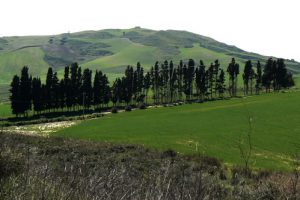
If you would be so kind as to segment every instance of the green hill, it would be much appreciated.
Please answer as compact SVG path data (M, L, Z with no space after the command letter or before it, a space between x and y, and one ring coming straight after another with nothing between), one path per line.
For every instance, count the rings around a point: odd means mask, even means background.
M216 59L220 60L222 66L225 68L233 56L242 64L246 59L259 60L263 62L268 58L257 54L244 51L236 47L219 42L211 38L184 31L166 30L168 31L156 31L137 27L132 29L111 29L96 31L87 31L75 33L67 33L58 35L44 36L10 37L6 37L0 38L0 73L1 75L0 84L7 85L10 81L13 75L19 73L20 69L25 65L30 66L30 72L35 75L45 76L46 69L50 66L61 72L64 66L76 61L83 67L88 67L92 69L100 69L107 73L112 77L118 76L118 74L122 73L127 65L135 65L137 61L141 62L143 66L147 69L157 61L162 61L166 59L172 59L177 62L181 59L186 60L190 58L197 60L203 59L207 65ZM288 69L295 73L300 73L300 63L288 59L287 63Z

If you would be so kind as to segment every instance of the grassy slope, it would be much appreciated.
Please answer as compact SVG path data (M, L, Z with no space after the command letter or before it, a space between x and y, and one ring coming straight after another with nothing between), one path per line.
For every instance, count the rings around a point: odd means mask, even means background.
M0 55L0 73L1 75L0 84L8 84L9 82L16 73L16 70L20 71L23 66L30 66L30 73L35 74L45 74L47 69L50 66L43 60L44 54L40 47L28 47L30 48L26 48L14 51L1 54Z
M289 155L295 151L295 145L300 139L299 133L300 131L299 121L300 115L299 110L300 92L293 93L283 93L249 97L243 100L237 99L226 101L220 101L201 104L186 105L178 107L150 109L145 111L139 110L129 113L120 113L116 115L110 115L100 119L87 121L73 127L65 129L57 133L56 135L99 141L107 141L119 143L127 143L142 144L148 147L160 149L166 149L171 148L183 153L193 154L196 153L196 144L199 144L199 152L218 157L229 163L240 163L240 158L237 146L237 142L240 136L244 139L245 134L249 129L248 125L247 110L248 108L253 119L253 134L252 134L255 156L251 163L256 167L279 169L285 169L289 168Z
M124 30L120 29L114 29L98 31L88 31L76 33L51 36L10 37L0 38L0 70L1 76L0 83L8 84L14 74L19 73L19 69L25 65L30 65L32 74L43 76L49 64L44 62L45 56L54 56L52 61L60 64L54 67L59 71L67 64L59 61L64 60L65 62L76 61L74 58L84 67L88 67L94 69L102 69L107 73L114 75L124 71L124 66L131 65L135 65L139 60L146 69L153 65L156 60L161 61L165 59L175 59L176 63L180 59L194 58L197 62L201 59L205 61L207 65L215 59L219 59L223 67L226 66L232 57L236 57L239 62L244 62L247 58L260 59L265 59L262 56L245 52L233 46L229 46L206 37L183 31L175 31L171 30L165 31L156 31L138 28ZM100 56L94 55L101 50L111 52L115 55L108 55ZM296 63L286 63L296 72L300 70ZM65 45L60 44L63 37L67 38ZM52 47L48 42L51 37L54 41ZM101 47L101 44L110 45L110 47ZM80 54L81 50L86 53ZM50 52L40 52L42 51L52 51ZM28 47L24 49L21 48Z
M112 72L116 68L114 73L124 73L124 66L131 65L135 65L137 61L139 61L147 66L153 65L153 58L157 58L157 49L153 47L147 46L132 42L127 39L123 39L119 38L120 39L114 39L106 42L108 44L113 45L119 42L118 46L114 46L110 49L116 53L114 55L102 57L83 64L85 68L86 67L93 69L104 69L108 70L109 67Z
M120 43L118 48L119 50L116 54L109 56L102 57L83 64L83 66L93 69L99 69L107 73L116 74L121 74L124 72L126 65L131 65L135 66L137 61L140 61L143 67L147 70L155 64L155 60L162 61L164 58L162 50L158 48L147 46L132 42L126 39L113 39L113 40L105 42L112 45L117 42ZM195 44L192 48L179 48L180 53L176 57L174 61L176 66L179 62L180 59L185 60L189 58L192 58L198 63L201 58L207 66L217 58L218 58L223 68L226 68L232 57L224 54L212 51ZM245 61L242 59L237 59L237 62L241 63ZM115 47L113 48L108 48L115 51ZM240 66L243 67L243 65Z

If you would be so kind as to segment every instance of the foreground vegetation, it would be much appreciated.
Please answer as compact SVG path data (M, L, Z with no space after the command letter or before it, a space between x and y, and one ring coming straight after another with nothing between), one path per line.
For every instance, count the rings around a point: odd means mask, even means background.
M54 134L61 136L97 141L107 141L117 143L138 144L161 150L165 150L171 148L181 153L190 155L199 153L217 157L227 163L243 165L238 145L242 142L247 149L247 135L249 131L249 117L252 125L251 136L253 147L252 156L250 160L251 167L256 168L281 169L291 169L292 160L291 155L299 151L300 131L299 119L300 117L300 92L286 92L288 93L266 94L259 96L252 96L245 98L237 98L229 100L216 101L208 102L204 104L189 104L181 106L151 108L146 111L140 110L136 110L130 113L121 113L93 120L84 121L75 126L60 131Z
M217 159L203 156L180 156L171 150L160 152L153 151L140 146L132 145L118 145L106 143L97 143L57 138L48 138L27 136L15 134L0 134L0 199L71 199L75 200L92 199L213 199L299 199L300 192L298 176L300 172L288 173L279 173L267 171L260 171L245 174L240 168L227 169Z

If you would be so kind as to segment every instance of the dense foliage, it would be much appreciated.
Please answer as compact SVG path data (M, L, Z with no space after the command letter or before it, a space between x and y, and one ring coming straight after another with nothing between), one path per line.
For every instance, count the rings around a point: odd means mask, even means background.
M81 108L88 109L92 106L96 109L107 107L110 101L115 106L147 103L150 91L155 104L162 104L171 103L179 101L199 101L210 100L218 98L223 98L226 92L232 97L237 96L238 75L240 74L239 64L236 64L234 57L229 64L227 70L229 80L227 88L225 84L225 73L217 59L207 68L201 59L198 65L193 59L189 59L186 63L180 61L178 66L174 66L173 61L156 62L154 66L149 71L145 73L139 61L135 69L131 66L127 66L124 76L116 79L110 87L107 76L100 71L96 71L92 82L92 70L86 69L82 70L77 63L65 67L63 79L59 80L56 72L49 67L45 84L41 83L40 77L31 78L28 67L23 67L20 77L15 75L11 83L11 105L13 114L26 116L32 108L38 115L42 112L48 112L59 109L76 110ZM287 88L294 85L292 74L288 72L283 59L274 60L270 57L262 71L260 61L256 65L256 71L250 60L246 62L242 76L244 84L244 95L252 94L254 89L258 95L263 87L269 92L272 90L277 91L283 88Z

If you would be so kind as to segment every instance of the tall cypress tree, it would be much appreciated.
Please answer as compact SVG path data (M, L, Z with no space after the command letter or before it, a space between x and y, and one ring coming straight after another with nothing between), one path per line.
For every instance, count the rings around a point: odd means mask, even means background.
M133 68L131 66L127 66L126 70L125 71L125 76L123 80L124 91L123 96L124 94L124 101L125 101L127 105L131 102L133 94L134 84L134 75Z
M45 84L41 84L41 96L40 101L41 99L40 105L41 103L40 107L41 105L41 111L45 111L47 108L47 101L48 103L46 95L47 91L46 86Z
M207 86L209 90L210 98L211 99L213 99L213 92L215 88L214 85L215 80L214 65L212 62L211 64L207 71L207 81L208 85Z
M206 81L207 78L206 77L205 69L206 67L201 59L200 62L199 70L200 76L200 86L199 90L200 88L201 99L204 100L204 97L207 92Z
M233 57L231 63L229 63L227 70L227 71L229 75L229 90L230 96L236 96L237 94L237 86L239 70L239 64L235 62L235 60Z
M189 95L189 99L191 99L193 94L193 84L195 72L195 63L193 59L189 59L188 66L188 83Z
M206 79L205 66L202 60L200 60L200 65L196 70L195 75L196 73L196 84L198 96L203 102L204 98L207 88L206 90Z
M63 108L66 107L66 94L65 89L66 91L65 84L66 86L65 81L63 78L61 81L60 79L59 86L59 103L60 103L59 105L61 109L65 109Z
M108 104L111 98L111 89L109 85L108 77L104 74L103 77L103 87L104 85L103 90L103 100L104 106L105 104L107 108L108 106Z
M139 61L137 64L136 71L134 73L134 92L135 100L139 102L142 102L144 98L144 95L142 94L143 90L144 78L144 72L143 68L140 63Z
M225 74L223 70L224 69L220 69L220 73L217 80L217 89L219 96L219 98L223 98L224 97L225 89L226 88L225 85Z
M160 95L159 96L160 79L159 64L160 63L156 62L153 69L151 75L152 73L152 80L153 86L154 96L153 96L155 104L158 104L159 103Z
M10 86L11 86L10 91L11 95L10 98L12 113L14 114L18 117L21 113L22 111L21 106L22 106L20 90L20 79L16 74L13 78L13 79Z
M265 88L266 90L266 92L270 92L273 76L273 62L272 58L269 58L266 63L263 71L264 71L262 78L262 84Z
M68 110L72 107L73 103L73 92L72 85L70 77L70 67L68 66L66 66L64 72L64 93L67 109L68 107Z
M244 84L244 91L245 95L248 95L249 89L249 82L252 77L253 72L252 65L251 61L249 60L248 60L245 65L244 70L243 76Z
M83 82L83 78L81 66L80 68L79 65L77 70L76 77L76 81L75 86L76 90L75 91L77 90L75 97L76 99L75 106L81 105L82 101L82 92L81 90Z
M52 86L52 99L53 101L52 106L53 104L52 108L54 109L58 109L60 106L60 85L59 80L57 76L57 72L56 71L53 75Z
M256 94L259 94L261 89L262 79L262 70L261 65L259 60L257 63L256 78L256 82L255 86L256 90Z
M36 113L37 111L37 114L41 114L39 113L43 110L42 97L43 93L42 95L41 80L38 78L33 78L32 83L32 95L33 93L32 98L33 108Z
M214 89L215 97L217 96L218 86L217 81L219 77L219 72L220 64L218 60L215 60L213 67L214 67L213 70L214 68L213 72L215 77L214 78Z
M172 102L173 102L176 95L177 95L178 87L178 69L174 68L174 66L173 61L170 61L169 68L169 78L170 76L169 85L169 101Z
M286 66L283 59L278 59L277 62L277 69L275 73L275 75L276 83L277 83L275 87L276 90L280 90L281 88L285 86L286 79L287 75L287 71Z
M186 65L187 64L184 64L182 69L183 75L183 91L185 95L186 99L188 99L190 91L189 84L188 69Z
M90 107L92 104L93 91L92 88L92 80L91 82L92 76L92 71L88 69L85 69L83 73L82 80L82 85L81 89L82 93L82 103L81 103L84 107L85 108L90 108Z
M147 102L148 96L148 92L151 86L151 76L150 72L147 72L144 78L144 88L145 92L146 104Z
M22 69L21 73L20 84L20 102L22 102L22 105L20 110L23 115L24 113L24 116L28 116L28 111L31 110L31 82L32 78L30 77L29 76L28 70L29 70L27 66L24 66Z
M47 101L46 105L46 109L48 109L50 111L53 107L53 103L54 97L52 85L53 85L53 71L51 67L49 68L48 69L46 80L46 89L45 93L46 97L45 98Z
M70 69L70 84L69 89L70 97L69 102L75 111L76 105L80 105L78 104L82 103L82 93L80 92L81 86L80 82L81 76L79 80L78 73L79 69L78 63L72 63ZM81 73L81 70L80 71Z
M95 107L98 107L100 105L101 101L100 91L101 89L101 84L99 74L100 73L96 70L94 78L93 89L93 103Z
M117 78L114 82L112 88L112 95L111 93L112 97L111 98L114 106L115 106L120 103L121 103L122 99L122 83L120 78Z
M183 75L184 77L183 72L183 62L181 59L178 67L178 92L179 100L182 101L182 94L184 90L183 87Z

